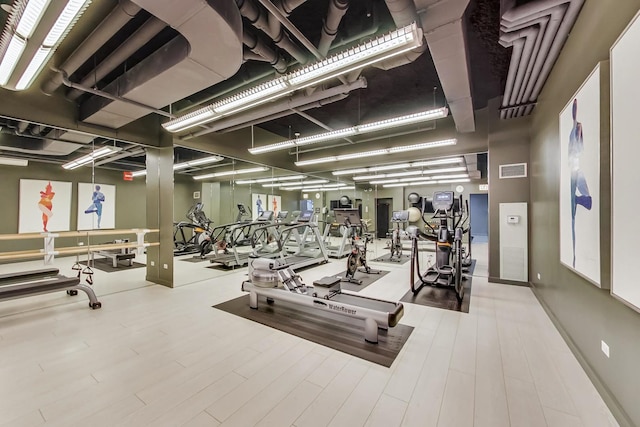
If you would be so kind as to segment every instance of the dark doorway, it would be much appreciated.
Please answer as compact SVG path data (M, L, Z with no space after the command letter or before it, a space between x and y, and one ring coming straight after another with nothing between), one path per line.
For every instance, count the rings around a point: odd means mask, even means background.
M482 243L488 241L488 194L470 194L470 212L471 232L474 239L474 243Z
M385 238L389 230L390 226L392 199L390 198L381 198L376 200L376 222L377 238Z

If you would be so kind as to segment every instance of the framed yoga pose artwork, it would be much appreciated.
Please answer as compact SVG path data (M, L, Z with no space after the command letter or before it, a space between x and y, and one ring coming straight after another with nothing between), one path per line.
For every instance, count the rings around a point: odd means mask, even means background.
M560 224L560 257L563 264L599 287L601 283L600 256L600 150L601 139L600 66L599 64L570 100L560 114Z
M640 57L637 50L640 45L640 13L638 13L611 49L611 158L612 193L611 274L611 294L635 310L640 311L640 286L637 281L637 270L636 270L638 239L640 235L640 222L634 220L640 206L638 199L638 187L637 160L640 155L640 140L638 132L638 101L640 97L640 86L637 81L640 74Z
M72 193L72 182L65 182L45 180L38 180L20 179L19 219L18 233L69 231Z
M111 229L115 228L115 203L116 187L113 185L108 185L96 183L78 183L78 213L77 230L107 229Z

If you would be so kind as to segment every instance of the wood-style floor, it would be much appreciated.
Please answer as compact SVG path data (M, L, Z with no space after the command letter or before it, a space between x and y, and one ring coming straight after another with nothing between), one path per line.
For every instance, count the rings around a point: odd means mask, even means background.
M0 425L18 426L58 425L63 426L312 426L458 426L462 427L539 426L601 426L617 425L596 390L529 289L488 283L486 245L474 245L474 256L477 260L469 314L406 304L402 323L416 327L394 364L389 369L217 310L210 306L242 295L240 284L247 270L216 272L199 263L175 262L179 288L171 289L145 284L142 269L96 275L96 290L104 307L92 312L83 294L71 298L63 293L0 302ZM409 288L409 265L371 264L391 272L362 291L364 295L399 300ZM306 282L344 270L344 258L300 273ZM370 259L383 254L379 241ZM22 267L0 265L0 272Z

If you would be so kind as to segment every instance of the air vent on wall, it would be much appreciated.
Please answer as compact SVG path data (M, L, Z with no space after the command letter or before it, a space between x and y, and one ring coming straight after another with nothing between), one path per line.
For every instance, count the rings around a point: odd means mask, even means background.
M508 178L520 178L527 177L527 163L518 163L520 164L515 164L499 165L499 179Z

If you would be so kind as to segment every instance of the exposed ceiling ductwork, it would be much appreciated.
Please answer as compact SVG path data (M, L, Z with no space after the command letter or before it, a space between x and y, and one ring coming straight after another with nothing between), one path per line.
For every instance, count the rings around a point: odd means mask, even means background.
M17 134L8 134L4 132L0 135L0 151L8 151L17 153L34 154L45 156L67 156L84 146L83 144L47 139L32 137L23 137Z
M469 60L466 37L466 30L463 17L470 0L416 0L416 7L423 12L421 16L422 27L450 110L459 132L475 132L475 122L471 88L471 81Z
M104 20L67 59L63 64L57 67L68 75L72 74L95 53L98 48L103 45L140 11L140 7L128 0L120 0L118 4L108 16ZM62 75L56 74L42 85L42 91L46 94L51 94L63 84Z
M133 0L136 4L178 31L181 34L105 87L103 91L157 108L161 108L186 97L234 75L242 63L242 22L237 7L231 2L188 0L177 2L159 2L152 0ZM112 128L119 128L149 113L149 110L121 101L116 101L97 96L92 96L80 106L80 114L82 121Z
M287 33L282 28L280 23L262 7L258 5L252 0L236 0L236 2L241 14L255 27L261 30L273 40L277 46L285 51L301 64L305 64L309 59L309 55L295 43L291 39ZM288 16L294 9L306 0L277 1L276 7L280 9L282 13Z
M505 47L512 47L512 54L505 88L500 116L505 119L523 116L530 114L545 83L573 26L585 0L536 0L520 6L510 8L502 14L500 43Z
M304 110L315 107L321 107L323 100L327 104L329 99L336 101L344 98L340 95L345 95L354 90L367 87L365 78L360 78L357 80L347 84L336 86L307 95L303 93L296 95L284 100L270 103L258 108L249 110L243 113L219 120L213 123L206 129L197 132L187 137L199 136L231 127L236 127L240 125L248 126L248 123L255 124L268 120L275 115L289 115L294 113L291 109L299 108Z

